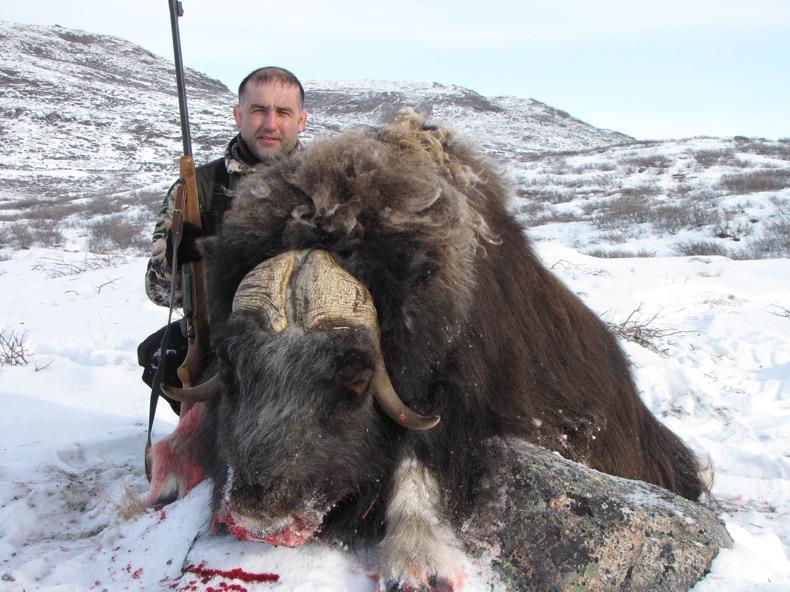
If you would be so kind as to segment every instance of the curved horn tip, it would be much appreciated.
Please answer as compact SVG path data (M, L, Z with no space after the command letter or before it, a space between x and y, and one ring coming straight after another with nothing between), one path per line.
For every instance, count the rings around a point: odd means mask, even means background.
M400 413L397 418L397 422L404 427L411 430L423 431L432 429L441 422L441 418L439 415L429 416L423 416L413 412L406 411Z
M212 399L216 397L220 394L222 385L221 378L217 372L205 382L189 388L181 388L166 386L161 387L162 392L168 397L176 401L183 403L189 403L204 402Z

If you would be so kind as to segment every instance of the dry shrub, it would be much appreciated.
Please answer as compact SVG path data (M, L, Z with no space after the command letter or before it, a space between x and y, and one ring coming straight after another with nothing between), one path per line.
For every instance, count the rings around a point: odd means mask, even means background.
M625 320L619 323L609 322L606 323L609 329L616 335L621 338L635 343L658 354L666 355L667 350L658 346L657 341L663 338L681 332L679 331L668 331L656 328L653 324L659 316L660 311L646 318L641 315L641 307L639 307L631 312Z
M652 210L650 222L657 231L675 234L684 229L691 228L700 228L707 225L720 224L720 215L718 211L693 202L691 205L686 204L680 205L664 205L656 207Z
M718 256L731 257L731 251L724 246L717 242L700 240L701 241L693 241L676 243L673 248L678 255L685 256Z
M715 224L712 230L713 236L717 238L728 238L739 242L742 238L751 234L753 229L751 221L744 218L745 212L742 207L739 209L726 209L720 214L718 223Z
M146 253L150 245L148 238L144 234L144 223L139 219L131 219L122 213L102 218L89 225L89 251L96 253L107 253L112 251L129 249L141 255Z
M2 329L0 332L0 366L10 365L13 366L21 366L29 364L28 356L30 355L24 342L25 334L20 335L12 331Z
M526 199L524 201L520 200L514 210L516 215L520 218L533 218L545 212L549 207L543 202Z
M58 226L58 222L53 220L41 220L34 225L33 233L35 242L44 247L51 247L62 246L65 242L65 238Z
M739 174L722 176L720 183L720 187L732 193L751 193L769 191L777 191L790 187L790 170L778 169L765 169Z
M661 190L657 183L653 182L651 183L647 183L633 187L624 187L619 190L620 195L624 198L629 198L652 197L660 194Z
M790 160L790 139L781 139L777 141L772 141L735 137L738 142L738 148L743 151L774 158L782 160Z
M523 223L527 226L532 227L555 223L562 223L579 222L580 218L574 214L566 212L558 212L550 211L545 214L539 215L531 219L524 220Z
M594 249L584 252L590 256L600 258L650 258L655 257L656 252L645 250L630 251L622 249Z
M530 190L528 189L519 191L519 196L534 202L540 202L552 204L565 203L571 201L577 197L577 195L574 191L566 189L554 190L542 189L544 190Z
M702 166L707 168L718 164L725 165L733 165L737 160L734 150L731 148L723 148L721 149L703 149L693 152L692 155L696 162Z
M131 520L139 517L143 515L148 511L149 507L144 498L130 487L127 483L123 482L123 490L122 499L115 503L116 510L120 518L125 521Z
M30 224L26 222L17 222L6 226L0 232L0 245L7 245L18 250L26 250L31 248L35 241L34 234Z
M43 272L48 278L66 277L80 274L90 270L97 270L114 268L127 263L127 258L117 253L101 254L86 253L85 258L81 261L77 262L73 261L67 261L62 257L45 257L40 259L31 269Z
M779 220L766 224L763 236L757 239L754 239L749 242L750 251L753 258L783 258L790 257L790 218L781 218Z
M67 202L65 203L49 203L36 206L25 212L24 217L30 220L46 220L55 222L60 221L70 216L81 212L85 205Z
M662 154L654 153L656 154L650 154L626 157L622 162L626 164L632 165L641 169L654 168L665 169L672 165L672 159Z
M601 204L593 219L594 224L599 228L608 230L622 228L632 224L639 224L649 222L651 218L651 202L644 195L630 195L616 198Z

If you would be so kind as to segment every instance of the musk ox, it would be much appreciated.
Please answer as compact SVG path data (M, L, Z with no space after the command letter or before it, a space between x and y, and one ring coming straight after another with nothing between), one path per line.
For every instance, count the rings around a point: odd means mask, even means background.
M455 527L480 504L480 483L499 461L488 454L485 442L497 436L522 438L606 473L651 482L691 499L704 492L694 455L639 401L625 356L601 320L541 264L507 207L508 189L498 168L443 127L428 126L411 111L381 129L363 128L318 141L299 154L250 174L240 187L218 235L204 241L212 347L216 354L216 374L193 390L169 392L181 400L199 401L173 434L152 449L152 500L183 493L206 475L214 481L213 517L238 537L295 546L317 536L355 540L379 541L381 590L448 589L459 581Z

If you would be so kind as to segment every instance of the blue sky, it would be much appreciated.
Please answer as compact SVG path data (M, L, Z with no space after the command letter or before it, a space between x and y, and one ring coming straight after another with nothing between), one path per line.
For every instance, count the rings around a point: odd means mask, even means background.
M687 137L692 135L790 137L790 0L559 0L510 2L502 0L401 0L396 4L358 0L267 2L263 0L183 0L185 15L180 22L185 63L235 88L242 77L257 65L285 65L304 80L411 80L463 85L487 96L510 95L537 99L596 126L621 131L641 139ZM123 37L172 59L167 0L129 0L122 2L35 0L2 4L0 19L33 24L55 24Z

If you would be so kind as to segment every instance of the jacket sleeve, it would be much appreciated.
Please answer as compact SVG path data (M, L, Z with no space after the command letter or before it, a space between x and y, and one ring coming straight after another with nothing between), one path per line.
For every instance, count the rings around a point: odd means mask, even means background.
M170 306L170 299L171 286L174 276L168 260L167 252L168 246L167 237L172 224L172 213L174 206L176 188L181 182L180 180L173 184L165 197L159 212L152 237L152 253L147 265L145 277L145 291L150 300L159 306ZM182 302L182 292L180 284L180 274L175 274L176 288L174 305L180 307ZM172 261L172 257L168 258Z

